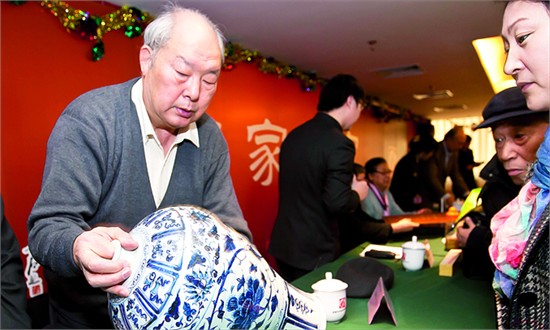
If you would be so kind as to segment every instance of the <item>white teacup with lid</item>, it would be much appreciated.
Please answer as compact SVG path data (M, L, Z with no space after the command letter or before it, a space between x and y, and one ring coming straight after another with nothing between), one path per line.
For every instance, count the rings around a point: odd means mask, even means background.
M413 236L411 241L407 242L402 245L402 263L404 268L408 271L414 271L419 270L423 267L425 255L426 248L424 244L420 242L417 242L417 236Z
M327 322L333 322L339 321L344 317L346 310L346 291L348 284L340 280L332 278L332 272L325 272L325 278L315 283L311 286L314 291L314 295L320 299L325 310Z

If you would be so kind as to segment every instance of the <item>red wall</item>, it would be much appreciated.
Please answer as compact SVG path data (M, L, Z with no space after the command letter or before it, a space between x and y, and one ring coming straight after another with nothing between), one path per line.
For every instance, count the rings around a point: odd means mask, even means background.
M265 186L260 183L267 179L267 173L261 176L258 182L254 181L250 166L253 161L249 155L259 147L253 141L248 141L247 126L262 124L267 119L274 125L282 127L288 131L312 117L315 113L318 93L309 93L301 91L298 81L281 79L261 73L253 64L240 64L232 72L224 72L215 97L208 112L222 125L222 130L229 144L231 159L231 173L239 201L254 236L254 241L260 251L264 254L276 215L278 202L278 172L275 171L270 185ZM279 135L279 143L265 144L273 152L279 147L283 136Z
M59 21L37 2L30 2L17 6L2 0L1 5L1 97L1 185L8 220L14 229L22 247L26 245L26 220L39 191L45 156L46 141L57 118L66 105L78 95L92 88L122 81L139 74L137 53L141 43L138 39L129 39L121 32L112 32L105 35L106 56L100 62L92 62L90 52L93 44L65 31ZM115 11L116 7L93 3L84 2L75 4L80 8L102 15Z
M57 118L66 105L78 95L95 87L121 82L139 75L138 50L142 42L142 38L128 39L121 30L104 34L105 56L98 63L91 60L90 51L93 44L65 31L59 20L36 2L28 2L18 6L1 1L1 190L5 205L5 213L17 236L22 247L27 245L26 221L39 191L45 157L45 150L47 139ZM274 141L262 143L248 139L247 126L262 124L267 119L274 125L289 131L314 115L319 91L307 93L301 90L299 82L261 73L253 64L239 63L234 70L223 72L219 84L218 91L208 111L221 126L229 145L232 163L231 172L239 201L253 233L255 243L261 252L269 259L266 248L277 210L278 173L275 169L270 185L262 184L268 177L266 172L255 182L250 167L254 160L250 155L262 145L272 152L276 151L284 136L275 131L257 132L254 137L276 137ZM362 132L353 133L363 139L371 135L381 139L382 125L378 123L365 111L358 125ZM101 2L76 2L68 2L73 7L101 16L114 11L118 8ZM362 153L358 161L363 163L367 157Z

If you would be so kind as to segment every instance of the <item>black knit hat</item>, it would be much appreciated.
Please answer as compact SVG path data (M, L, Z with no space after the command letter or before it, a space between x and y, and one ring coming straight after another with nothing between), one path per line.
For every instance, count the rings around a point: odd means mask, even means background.
M358 257L350 260L344 263L337 271L336 278L348 283L348 287L346 291L347 296L351 298L369 298L372 294L380 278L382 278L385 287L388 291L393 286L394 276L393 270L388 266L371 257Z
M512 87L497 93L489 102L483 111L482 114L484 121L478 125L475 129L490 127L494 126L498 122L512 118L521 117L527 115L533 115L535 112L527 108L526 100L519 87Z

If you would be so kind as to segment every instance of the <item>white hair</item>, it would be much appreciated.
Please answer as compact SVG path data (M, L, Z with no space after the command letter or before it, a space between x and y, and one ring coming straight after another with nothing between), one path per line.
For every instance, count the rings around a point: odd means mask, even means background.
M182 7L181 5L176 2L168 2L164 7L160 14L147 26L144 32L144 44L150 47L154 54L169 41L173 27L175 23L174 14L179 13L189 13L200 16L202 18L207 22L217 35L218 42L221 53L222 65L224 61L225 43L225 38L219 27L210 20L206 15L195 9Z

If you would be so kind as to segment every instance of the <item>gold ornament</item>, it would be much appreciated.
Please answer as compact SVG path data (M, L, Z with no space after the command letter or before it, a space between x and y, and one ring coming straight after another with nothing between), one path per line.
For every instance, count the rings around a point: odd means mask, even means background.
M94 60L99 60L104 54L102 38L105 33L123 28L127 29L125 33L128 37L134 37L140 35L147 24L151 19L150 15L135 8L124 6L114 12L101 17L92 15L85 11L73 8L63 1L42 1L41 6L47 8L52 15L56 16L67 31L71 33L76 31L82 38L97 42L92 51L92 56Z

